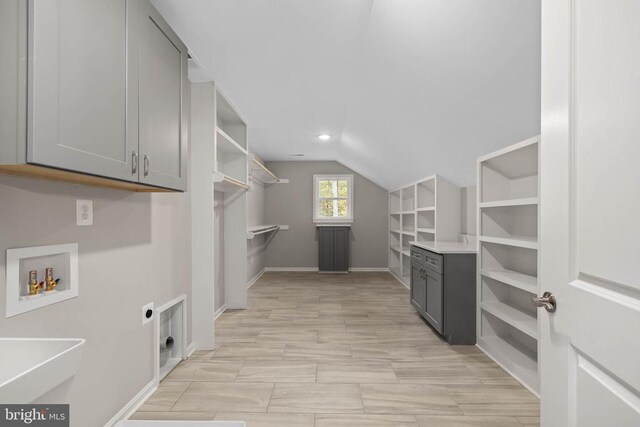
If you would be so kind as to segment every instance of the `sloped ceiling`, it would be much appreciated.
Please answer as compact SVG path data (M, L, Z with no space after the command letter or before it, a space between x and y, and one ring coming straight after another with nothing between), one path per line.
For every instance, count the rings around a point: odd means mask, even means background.
M540 133L540 1L532 0L153 0L154 4L180 36L203 67L198 77L217 81L249 122L249 147L266 160L300 160L289 155L302 152L305 160L337 160L389 190L436 172L462 186L475 183L475 158ZM330 132L332 140L323 144L315 136Z

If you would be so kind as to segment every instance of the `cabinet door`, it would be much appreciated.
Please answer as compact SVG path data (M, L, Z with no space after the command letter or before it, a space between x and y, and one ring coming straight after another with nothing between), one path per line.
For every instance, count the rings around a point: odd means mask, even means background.
M349 227L334 227L334 271L346 272L349 268Z
M137 40L134 34L128 39L129 27L137 18L137 2L122 0L30 0L28 10L29 19L28 120L27 162L124 180L132 180L132 152L137 146L137 98ZM135 80L133 84L127 85L127 78Z
M442 276L425 269L426 275L426 319L438 332L443 333L444 330L443 325L443 306L444 302L443 297L443 285Z
M139 35L140 39L140 94L139 98L140 130L140 138L139 143L141 164L139 178L142 183L179 190L186 190L187 140L187 50L185 46L160 15L147 0L140 1Z
M319 264L319 271L334 271L334 233L332 227L318 227L318 240L319 244L318 248Z
M424 315L426 308L426 276L423 268L414 264L411 265L410 288L410 297L412 305L416 308L418 312Z

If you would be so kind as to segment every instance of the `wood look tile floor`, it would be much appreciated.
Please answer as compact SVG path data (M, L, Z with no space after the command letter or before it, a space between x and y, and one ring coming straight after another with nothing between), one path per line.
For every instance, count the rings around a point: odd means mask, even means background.
M196 353L176 367L132 418L136 419L245 420L249 427L273 427L408 426L418 427L459 426L538 426L539 400L529 392L474 346L448 346L420 317L409 304L408 290L387 273L352 273L348 275L320 275L316 273L266 273L249 291L249 310L226 311L216 322L216 350Z

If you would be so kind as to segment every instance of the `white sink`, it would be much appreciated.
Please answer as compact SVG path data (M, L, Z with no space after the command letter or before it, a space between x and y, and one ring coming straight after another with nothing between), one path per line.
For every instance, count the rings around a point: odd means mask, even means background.
M77 372L85 339L11 338L0 338L0 402L7 404L30 403L42 395L71 377Z

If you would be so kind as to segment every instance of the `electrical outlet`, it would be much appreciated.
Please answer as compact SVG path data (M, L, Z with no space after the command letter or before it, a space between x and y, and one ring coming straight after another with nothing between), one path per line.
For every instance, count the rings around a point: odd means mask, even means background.
M152 302L142 307L142 325L144 325L152 321L155 315L154 304L153 302Z
M88 226L93 225L93 204L91 200L77 200L76 218L78 226Z

